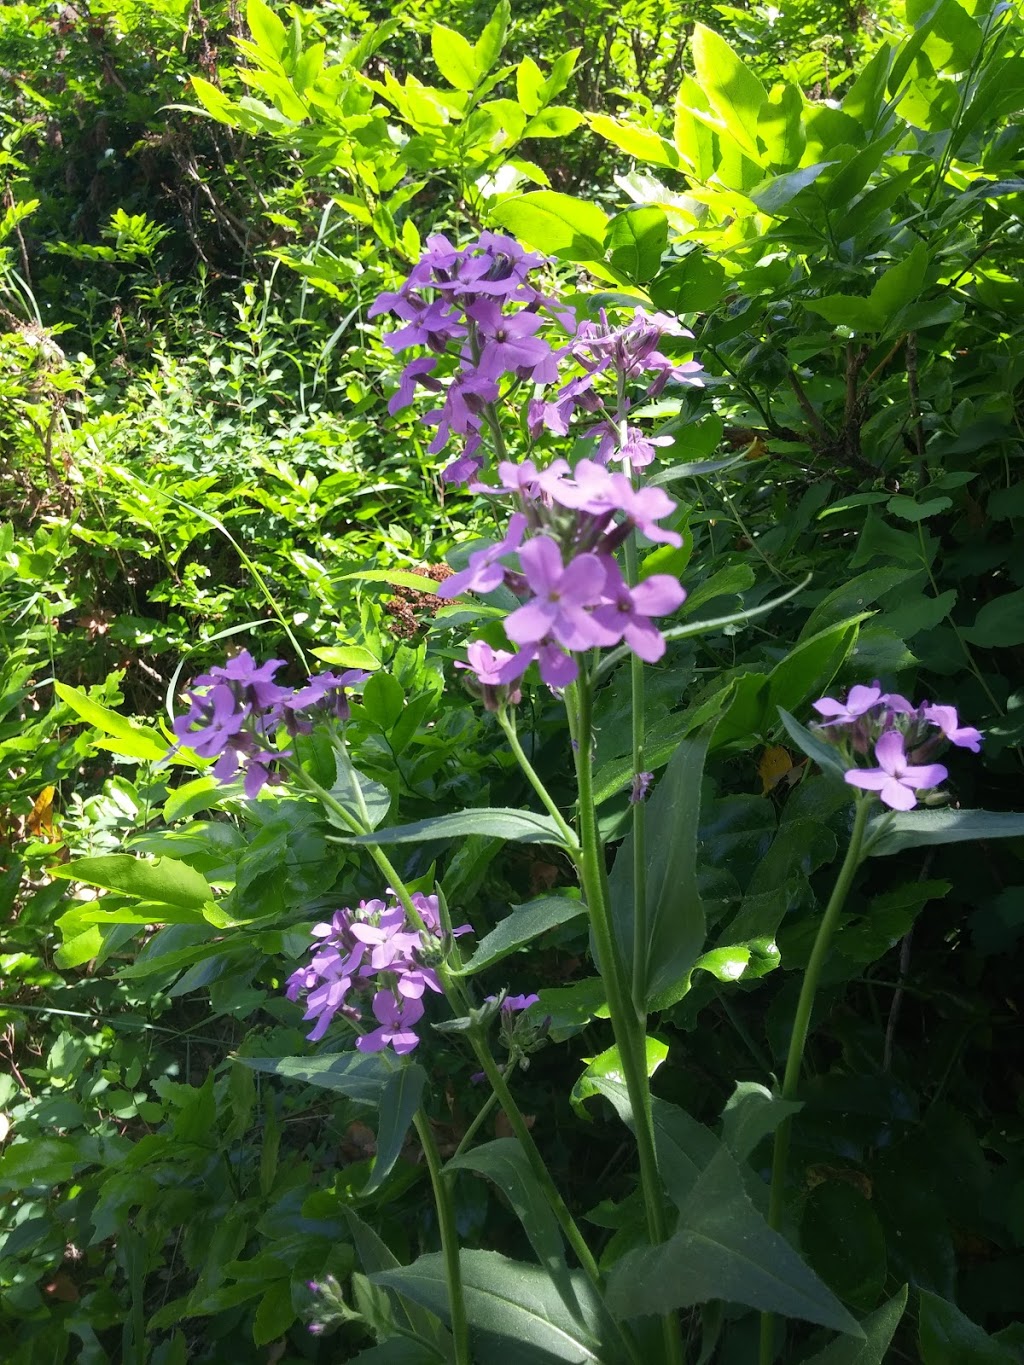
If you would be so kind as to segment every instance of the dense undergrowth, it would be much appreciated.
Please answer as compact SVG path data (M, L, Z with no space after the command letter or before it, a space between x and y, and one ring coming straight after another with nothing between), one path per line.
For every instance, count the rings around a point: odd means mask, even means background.
M473 1163L474 1141L534 1142L590 1246L610 1304L646 1289L633 1355L603 1320L583 1330L530 1279L537 1321L499 1324L479 1283L470 1316L476 1361L658 1359L657 1313L676 1318L686 1361L962 1365L1024 1360L1024 1132L1019 981L1024 915L1020 783L1024 755L1021 359L1024 33L1017 7L953 0L899 7L624 4L437 5L297 7L101 0L86 6L8 4L0 14L0 911L0 1356L13 1364L454 1360L448 1305L407 1277L441 1242L424 1150L467 1163L448 1179L464 1254L545 1264L545 1199ZM497 715L464 685L467 631L501 649L510 593L438 597L433 587L505 528L493 501L443 475L462 439L432 453L431 393L390 411L404 364L373 301L398 288L439 232L464 247L490 230L544 255L537 279L580 319L623 327L638 308L663 315L665 363L701 373L635 399L629 421L655 442L641 476L672 495L676 545L641 543L642 573L676 575L688 592L645 682L638 751L636 673L624 659L602 670L593 696L593 809L619 903L643 774L654 773L647 844L668 882L641 1003L656 1097L685 1118L701 1195L682 1210L725 1260L672 1242L672 1262L624 1279L650 1232L629 1134L610 1105L619 1066L569 843L486 823L389 847L396 876L473 926L471 998L537 992L542 1037L507 1034L521 1134L504 1100L472 1128L490 1093L465 1036L422 1029L423 1126L314 1064L347 1048L344 1033L313 1044L285 982L306 959L311 925L385 891L380 872L321 794L344 804L344 775L321 731L292 736L305 772L251 800L187 748L169 753L186 683L244 647L294 690L318 667L365 672L343 733L379 833L460 811L538 812L538 795ZM850 794L807 729L815 699L873 683L952 707L985 734L980 756L954 746L935 808L895 819L847 886L817 992L796 1117L779 1097L802 984L851 834ZM523 682L516 741L565 819L586 823L576 719L531 671ZM544 463L594 454L586 438L528 418L526 388L505 378L483 446ZM737 1271L728 1221L742 1198L755 1263L785 1267L770 1289ZM766 1222L773 1130L792 1131L781 1215ZM746 1185L711 1187L710 1151L726 1150ZM754 1309L785 1316L766 1348ZM779 1226L805 1265L780 1260Z

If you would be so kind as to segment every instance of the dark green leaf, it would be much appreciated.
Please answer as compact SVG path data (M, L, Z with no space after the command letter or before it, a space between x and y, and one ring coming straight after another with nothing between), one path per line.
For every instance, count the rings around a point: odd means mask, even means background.
M489 933L480 941L472 957L463 969L468 974L476 972L500 960L548 930L585 914L586 908L581 901L564 896L549 896L512 907L510 913Z
M376 1106L379 1102L383 1088L391 1073L379 1055L350 1052L309 1057L293 1057L271 1058L237 1056L232 1059L252 1069L323 1088L342 1094L357 1102Z
M787 1316L802 1318L861 1338L861 1328L780 1234L772 1230L754 1207L744 1190L741 1172L731 1155L722 1148L697 1180L681 1210L678 1231L661 1246L628 1252L613 1268L609 1276L608 1303L614 1313L625 1318L664 1313L716 1298Z
M562 837L550 816L512 809L492 808L478 808L430 818L405 825L378 830L370 834L345 838L339 841L354 844L372 843L381 845L461 838L470 835L485 835L527 843L544 843L562 847Z
M852 1340L847 1337L838 1339L804 1362L804 1365L882 1365L888 1359L887 1352L906 1306L908 1288L904 1286L893 1298L862 1321L861 1325L865 1338L863 1342Z
M564 1257L562 1237L557 1221L518 1141L513 1138L500 1138L472 1149L447 1163L446 1170L468 1170L487 1177L504 1193L520 1221L541 1264L547 1272L567 1308L575 1317L579 1317L579 1307Z
M953 1304L926 1290L920 1292L919 1327L919 1343L922 1365L1017 1365L1018 1355L1013 1350L998 1343L967 1317Z
M409 1127L420 1104L427 1077L424 1069L414 1063L406 1062L388 1076L380 1093L376 1153L370 1178L361 1193L364 1198L381 1186L400 1156Z
M722 1114L722 1141L738 1161L745 1161L764 1138L771 1134L782 1121L803 1108L801 1103L783 1100L757 1082L737 1082Z
M516 1342L544 1353L542 1358L582 1365L607 1359L588 1328L582 1327L569 1312L542 1267L520 1263L490 1251L461 1250L460 1260L467 1315L474 1335L479 1334L475 1355L479 1359L515 1359ZM374 1283L398 1290L447 1320L449 1315L447 1279L442 1255L435 1253L422 1256L409 1267L380 1272L371 1277ZM572 1274L573 1290L591 1323L597 1314L588 1285L581 1275Z
M940 845L971 840L1024 837L1024 813L942 809L883 814L873 817L868 828L869 845L867 851L874 856L888 856L908 848L926 845Z

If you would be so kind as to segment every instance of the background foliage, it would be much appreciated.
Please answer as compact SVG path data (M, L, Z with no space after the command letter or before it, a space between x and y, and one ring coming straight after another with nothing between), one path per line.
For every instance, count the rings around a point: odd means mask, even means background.
M239 638L260 654L383 668L350 731L359 768L389 788L392 824L467 805L528 806L529 795L489 718L452 682L456 619L408 580L487 527L473 502L442 484L421 426L383 413L397 370L366 308L404 273L430 231L502 226L556 256L564 287L664 309L693 329L707 388L662 402L665 480L687 507L689 613L717 618L813 580L770 616L675 645L649 688L650 765L658 768L733 692L712 741L701 788L698 881L709 928L702 968L662 1012L659 1094L714 1125L738 1082L763 1082L781 1066L803 965L846 828L828 778L809 775L778 720L827 688L880 677L912 694L953 702L987 733L983 761L950 765L956 802L998 811L1017 808L1024 737L1020 290L1024 33L1015 9L967 0L889 7L519 4L504 42L489 7L467 2L240 11L233 4L100 0L88 5L7 4L0 15L0 633L0 819L4 1075L0 1080L0 1348L10 1362L347 1360L393 1330L394 1301L366 1276L435 1246L429 1191L413 1146L373 1196L362 1196L377 1138L364 1107L317 1087L292 1088L230 1060L301 1053L307 1044L281 986L323 910L375 889L302 799L251 804L172 763L154 720L174 686ZM873 1359L961 1365L1024 1359L1024 1119L1018 1063L1023 842L898 847L859 878L828 969L795 1155L804 1177L788 1228L819 1275L857 1316L875 1313L909 1282L909 1313ZM607 1042L587 991L585 934L571 918L499 967L493 988L542 989L554 1039L522 1080L522 1103L573 1205L604 1231L608 1265L629 1248L638 1216L613 1116L593 1105L586 1133L564 1097ZM480 934L570 880L555 851L476 836L409 854L408 877L436 871ZM131 895L69 887L61 862L122 851L170 855L231 890L223 922L133 909ZM616 673L600 698L597 784L608 831L622 829L629 772L628 686ZM476 1109L470 1064L440 1038L425 1048L438 1141L450 1156ZM457 1186L465 1245L528 1255L519 1226L485 1183L466 1173ZM565 740L547 694L536 690L521 725L542 776L565 801ZM712 1304L689 1318L694 1358L749 1362L751 1320L721 1320ZM353 1318L327 1343L305 1332L310 1281L331 1274L347 1287ZM808 1330L792 1359L809 1358L826 1340Z

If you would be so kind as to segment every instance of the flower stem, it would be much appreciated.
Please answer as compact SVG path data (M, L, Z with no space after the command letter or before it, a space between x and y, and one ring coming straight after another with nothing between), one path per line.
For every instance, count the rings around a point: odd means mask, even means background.
M615 1039L632 1111L648 1234L652 1246L665 1241L664 1192L657 1165L650 1089L646 1063L646 1037L626 988L624 964L615 938L610 909L604 847L598 834L593 794L592 749L592 692L589 680L582 676L573 687L577 745L575 752L578 786L578 818L581 847L579 870ZM662 1318L665 1365L682 1365L683 1351L679 1317L673 1313Z
M646 834L646 811L643 799L635 799L632 809L633 854L633 945L631 990L633 1005L642 1032L646 1031L646 1007L648 960L648 944ZM636 653L630 655L631 694L632 762L634 781L644 770L645 714L645 679L643 662ZM637 552L634 538L630 536L624 546L628 585L633 588L638 582Z
M847 851L817 933L801 986L789 1045L781 1095L783 1100L794 1101L798 1094L805 1046L818 985L834 931L850 890L855 873L862 859L868 815L874 803L874 797L856 797L855 817ZM768 1220L770 1226L777 1231L781 1228L791 1131L790 1118L784 1118L775 1131ZM774 1315L766 1313L761 1316L760 1365L771 1365L774 1358Z
M497 713L497 719L521 768L537 795L557 826L569 853L574 858L578 858L580 851L576 836L566 821L527 757L518 739L514 712L510 712L507 708L501 707Z
M427 1165L437 1211L442 1250L445 1266L454 1349L455 1365L472 1365L469 1343L469 1331L462 1282L457 1230L451 1192L441 1166L440 1156L429 1119L423 1109L418 1108L413 1119Z

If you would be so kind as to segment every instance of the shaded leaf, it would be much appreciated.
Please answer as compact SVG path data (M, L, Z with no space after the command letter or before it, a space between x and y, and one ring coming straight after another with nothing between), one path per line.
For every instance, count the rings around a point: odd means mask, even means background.
M548 930L586 914L586 908L582 902L566 896L543 897L511 908L511 912L497 924L495 928L481 939L472 957L463 969L466 974L476 972L500 960Z
M388 1076L380 1095L376 1153L370 1178L361 1192L362 1197L369 1195L381 1186L398 1159L405 1141L406 1135L421 1101L427 1077L423 1068L414 1063L406 1062Z

